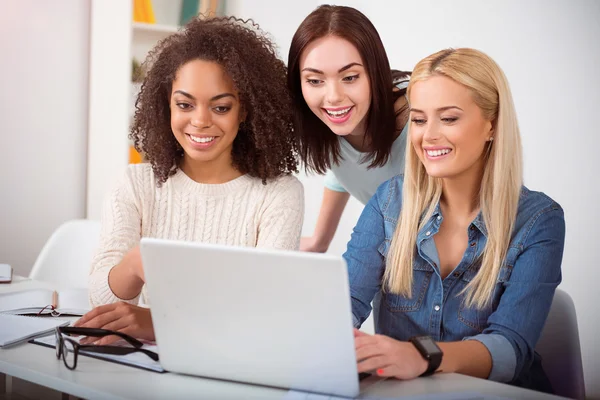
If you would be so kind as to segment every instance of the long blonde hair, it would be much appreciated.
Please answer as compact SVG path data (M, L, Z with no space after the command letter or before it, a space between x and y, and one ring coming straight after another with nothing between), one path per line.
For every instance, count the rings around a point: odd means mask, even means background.
M443 50L427 57L419 62L413 71L407 93L410 101L410 93L414 84L434 76L445 76L471 89L473 99L482 111L484 118L492 122L494 129L494 139L487 152L479 198L480 206L487 232L487 242L482 254L480 270L462 293L466 294L465 303L482 309L490 301L500 269L507 253L517 212L519 197L522 185L522 152L520 135L512 97L506 77L498 65L488 55L473 49L461 48ZM387 264L383 280L385 290L408 297L412 297L413 267L418 232L422 229L431 216L440 200L442 192L441 179L429 177L409 139L406 149L406 162L403 187L402 208L387 259Z

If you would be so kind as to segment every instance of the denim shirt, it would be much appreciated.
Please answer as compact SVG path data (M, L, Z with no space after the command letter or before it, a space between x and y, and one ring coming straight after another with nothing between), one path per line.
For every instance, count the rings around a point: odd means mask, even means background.
M348 266L354 326L358 327L368 318L373 300L376 332L403 341L415 335L428 335L437 341L446 342L466 340L476 340L485 345L491 355L493 365L488 379L546 391L552 391L541 367L539 356L534 350L550 309L555 289L561 281L561 268L565 231L564 215L561 206L544 194L522 188L519 201L517 216L508 252L500 271L490 304L482 309L464 306L464 295L459 294L476 275L481 263L481 257L487 238L487 231L480 212L468 229L468 245L460 262L446 278L442 280L438 267L439 263L434 238L444 218L438 206L417 236L416 253L413 265L412 298L382 291L382 281L387 255L401 209L403 176L396 176L380 186L365 208L354 230L344 257Z

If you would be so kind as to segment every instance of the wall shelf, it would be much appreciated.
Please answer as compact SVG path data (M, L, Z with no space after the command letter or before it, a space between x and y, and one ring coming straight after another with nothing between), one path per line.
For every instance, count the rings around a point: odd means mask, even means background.
M160 24L153 24L138 22L133 22L132 25L134 34L151 34L168 36L169 34L177 32L179 26L166 25Z
M132 42L131 51L132 57L136 58L139 62L143 62L150 50L160 41L172 34L177 32L180 27L176 25L158 24L153 24L137 22L132 22Z

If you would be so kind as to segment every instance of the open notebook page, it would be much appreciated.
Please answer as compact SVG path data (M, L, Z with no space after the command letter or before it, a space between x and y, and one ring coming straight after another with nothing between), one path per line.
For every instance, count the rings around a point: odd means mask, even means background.
M57 304L56 312L64 314L82 315L91 309L86 289L68 289L57 292L56 299L55 299L53 290L47 289L33 289L27 290L0 294L0 313L21 314L36 314L45 307L52 305L55 300ZM52 308L45 309L43 314L48 314L52 313Z
M87 289L67 289L65 290L58 291L58 298L57 311L62 314L82 315L91 310L91 307L89 303L89 297Z
M60 320L52 318L43 318L4 314L0 314L0 347L9 346L41 335L52 334L57 326L68 325L69 321Z

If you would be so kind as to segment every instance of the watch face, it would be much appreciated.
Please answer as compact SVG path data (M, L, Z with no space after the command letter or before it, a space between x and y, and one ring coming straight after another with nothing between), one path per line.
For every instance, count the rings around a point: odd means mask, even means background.
M434 354L439 353L442 351L440 349L431 338L426 337L424 338L420 338L418 339L419 343L428 354Z

